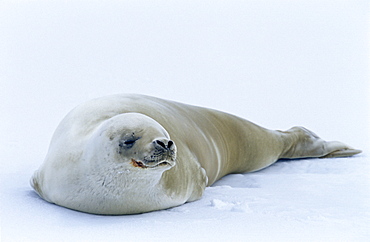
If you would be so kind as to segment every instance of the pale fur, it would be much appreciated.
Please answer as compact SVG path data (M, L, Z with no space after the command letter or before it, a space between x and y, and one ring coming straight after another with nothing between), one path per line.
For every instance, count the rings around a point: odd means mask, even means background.
M206 185L210 185L223 176L230 173L255 171L270 165L280 158L323 157L350 156L361 152L339 142L325 142L306 128L296 127L284 132L265 129L248 121L229 114L210 109L202 108L142 95L116 95L93 100L81 105L70 112L59 125L53 136L48 153L43 164L31 179L31 184L41 197L50 202L76 210L98 214L126 214L139 213L168 208L199 199L202 195ZM153 141L158 140L169 141L170 139L175 142L171 149L177 154L176 162L168 161L168 165L151 168L134 167L132 160L141 160L153 155ZM120 139L131 132L140 137L133 148L120 153L119 146Z

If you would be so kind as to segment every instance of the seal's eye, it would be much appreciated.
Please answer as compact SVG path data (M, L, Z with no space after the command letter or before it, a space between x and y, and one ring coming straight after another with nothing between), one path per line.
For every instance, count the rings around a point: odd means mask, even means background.
M124 144L128 149L128 147L132 147L136 141L137 140L128 140L124 142Z
M137 140L141 138L128 138L130 139L122 140L119 144L119 146L122 148L128 149L132 148Z

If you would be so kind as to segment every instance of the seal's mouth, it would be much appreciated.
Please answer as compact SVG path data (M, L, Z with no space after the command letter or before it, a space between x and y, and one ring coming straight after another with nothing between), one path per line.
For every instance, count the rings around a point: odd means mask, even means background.
M171 166L171 167L175 164L172 161L170 162L166 160L158 161L160 162L155 162L155 164L145 164L144 162L136 160L132 158L130 163L135 167L143 168L144 169L149 168L153 168L165 166Z

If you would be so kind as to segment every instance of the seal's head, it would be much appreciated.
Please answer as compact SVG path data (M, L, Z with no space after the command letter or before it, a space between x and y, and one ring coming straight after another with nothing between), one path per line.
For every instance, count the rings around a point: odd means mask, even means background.
M170 138L166 130L157 122L151 118L145 115L137 113L125 113L113 117L103 122L98 128L93 137L94 142L89 144L95 150L89 150L96 156L100 156L99 163L107 161L110 161L130 170L141 169L157 170L162 172L171 168L176 164L176 145Z
M163 187L163 173L172 168L176 165L176 145L170 138L168 132L157 122L148 116L137 113L124 113L104 120L92 133L86 143L80 167L84 169L79 178L82 182L77 186L79 190L84 192L83 197L80 192L81 201L78 209L84 211L103 214L125 214L156 210L168 207L174 203ZM77 204L75 196L73 204Z

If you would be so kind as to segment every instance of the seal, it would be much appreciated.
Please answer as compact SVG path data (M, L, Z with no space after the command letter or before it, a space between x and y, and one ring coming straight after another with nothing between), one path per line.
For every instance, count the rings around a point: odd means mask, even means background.
M30 182L35 191L45 200L68 208L88 213L113 215L141 213L169 208L200 199L206 187L211 185L220 178L231 173L242 173L254 171L267 167L280 159L290 159L310 157L343 157L355 155L361 152L340 142L326 142L310 131L302 127L294 127L286 131L272 130L266 129L239 117L211 109L193 106L143 95L125 94L104 97L92 100L73 109L61 122L53 135L47 155L42 165L34 174Z

